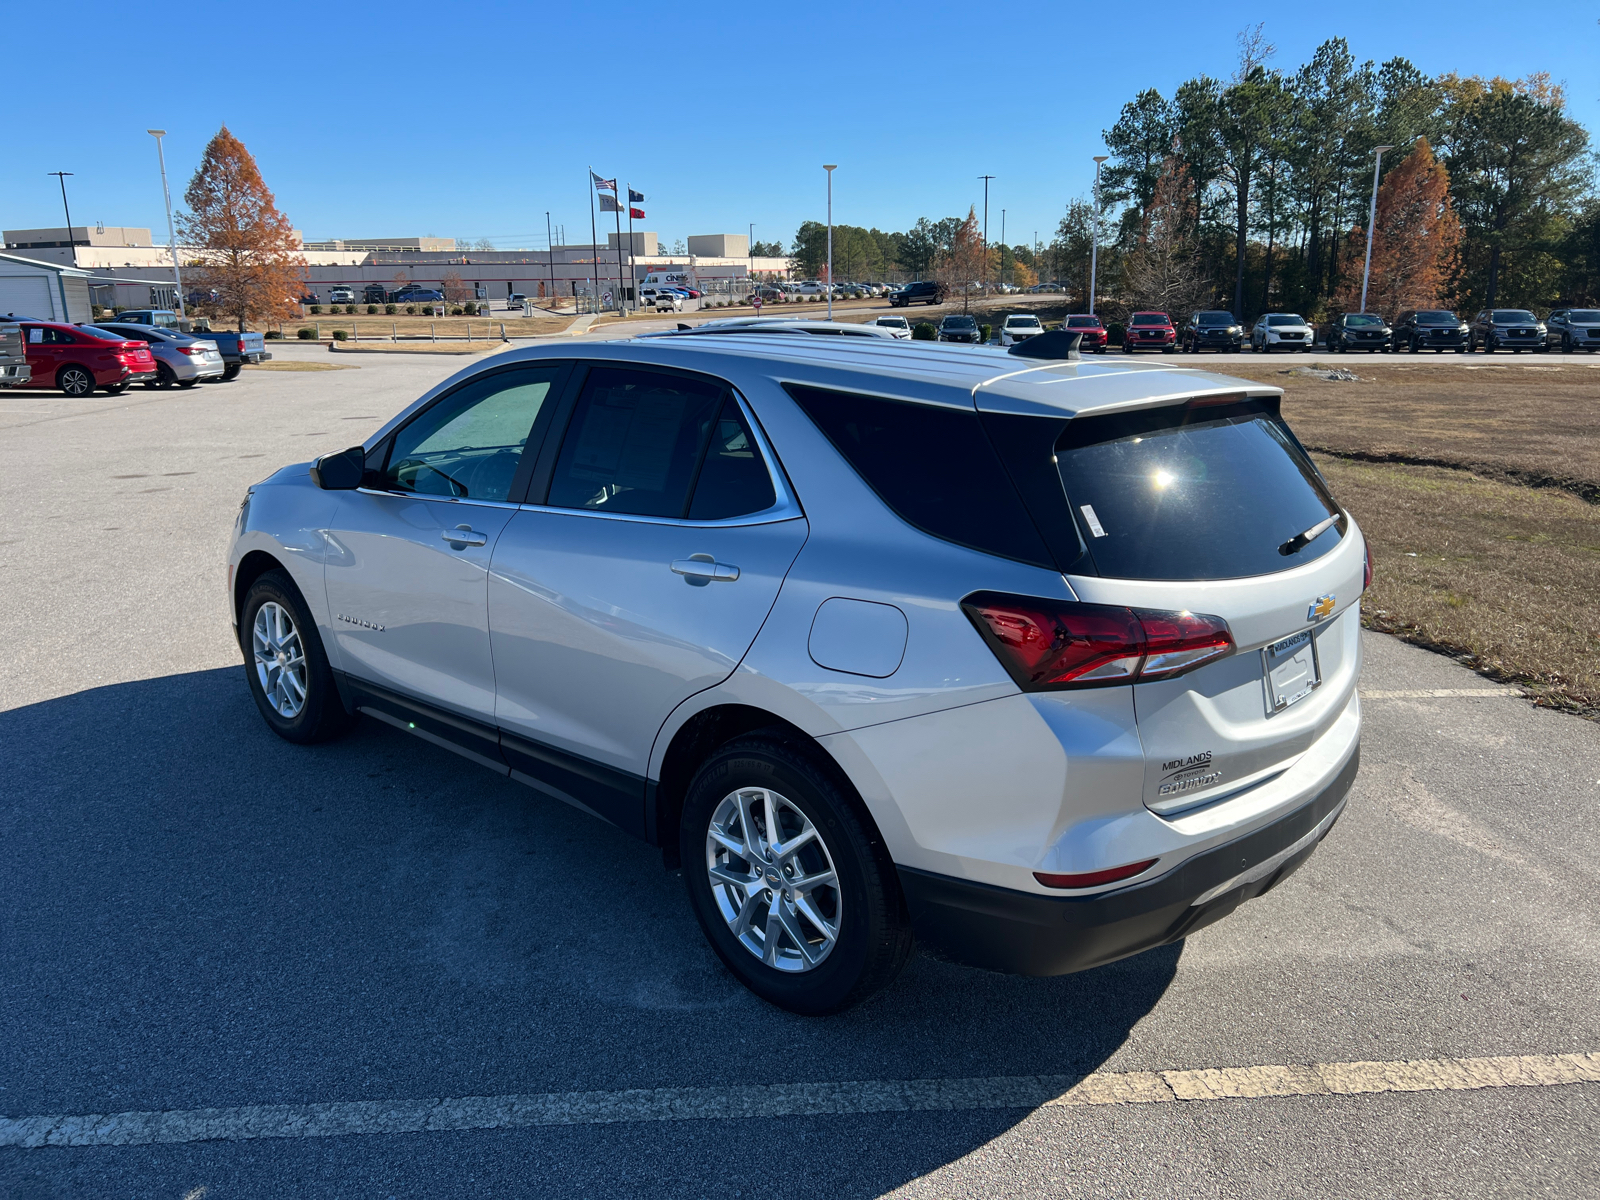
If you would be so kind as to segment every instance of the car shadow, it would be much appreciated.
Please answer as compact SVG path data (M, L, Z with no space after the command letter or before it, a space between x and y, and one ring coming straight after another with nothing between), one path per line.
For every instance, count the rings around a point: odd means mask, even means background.
M0 810L0 901L6 947L0 1001L0 1109L11 1115L787 1082L1088 1074L1103 1065L1173 981L1181 944L1077 975L1031 980L966 969L919 954L889 990L854 1011L823 1019L797 1018L754 999L720 966L694 923L677 873L663 870L658 852L581 813L369 719L336 743L297 748L273 737L255 711L239 667L106 686L0 713L0 758L11 798ZM784 1186L807 1195L874 1196L969 1153L1026 1115L1021 1109L786 1119L737 1123L740 1154L729 1157L706 1121L525 1130L494 1135L541 1157L541 1194L701 1194L733 1186L747 1163L810 1131L849 1129L854 1150L787 1161ZM274 1156L334 1154L334 1150L277 1143L210 1143L193 1153L246 1194L275 1185ZM337 1162L405 1157L406 1138L351 1138L338 1141ZM444 1169L468 1135L416 1135L436 1139L428 1169ZM99 1165L136 1178L152 1158L131 1147ZM72 1152L51 1152L67 1174Z

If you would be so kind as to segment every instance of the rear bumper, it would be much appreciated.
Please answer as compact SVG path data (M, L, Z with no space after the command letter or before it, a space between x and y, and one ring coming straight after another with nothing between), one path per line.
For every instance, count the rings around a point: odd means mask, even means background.
M937 953L974 966L1028 976L1060 975L1101 965L1180 939L1233 911L1243 901L1265 893L1300 866L1339 816L1359 767L1359 746L1337 776L1310 801L1275 822L1190 859L1149 882L1090 896L1045 896L1026 893L905 867L897 868L918 938Z

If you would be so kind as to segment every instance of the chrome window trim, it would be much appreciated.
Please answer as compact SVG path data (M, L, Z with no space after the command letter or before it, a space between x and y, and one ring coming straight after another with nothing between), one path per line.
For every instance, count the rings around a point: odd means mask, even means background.
M401 498L453 504L463 504L512 510L516 510L524 506L512 502L487 500L468 497L451 497L403 491L358 487L353 490L361 494L373 496Z
M803 517L804 513L783 471L777 465L778 459L761 425L745 399L733 384L725 380L719 380L738 406L761 454L777 498L775 504L759 512L712 520L693 520L686 517L666 517L537 504L509 505L530 511L578 515L653 524L699 528L718 528L770 524Z

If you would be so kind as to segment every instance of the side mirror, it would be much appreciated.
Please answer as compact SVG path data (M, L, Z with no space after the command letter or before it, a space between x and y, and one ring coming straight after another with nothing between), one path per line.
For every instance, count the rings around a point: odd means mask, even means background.
M360 485L365 473L365 449L360 445L335 454L325 455L314 462L310 469L311 480L320 488L326 490L353 490Z

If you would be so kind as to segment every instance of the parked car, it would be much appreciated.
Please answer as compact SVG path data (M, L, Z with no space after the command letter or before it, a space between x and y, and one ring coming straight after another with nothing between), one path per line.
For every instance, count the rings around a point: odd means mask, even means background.
M1326 343L1329 350L1334 352L1365 351L1372 353L1390 351L1394 331L1379 314L1365 313L1347 313L1334 318L1329 324Z
M220 377L207 377L201 380L208 383L232 381L238 377L244 365L269 361L273 356L265 350L263 333L255 332L213 331L208 318L196 318L191 323L189 332L211 341L216 345L223 358L224 370ZM126 310L115 317L115 322L179 331L177 314L164 310Z
M1004 318L1000 330L1000 345L1008 347L1044 332L1044 328L1038 317L1032 314L1010 314Z
M1517 309L1494 309L1479 312L1470 325L1468 351L1474 351L1481 347L1486 354L1504 348L1520 354L1523 350L1542 351L1547 349L1547 328L1530 311Z
M1167 313L1157 312L1135 312L1130 315L1124 334L1123 352L1131 354L1147 349L1158 349L1171 354L1176 348L1176 332Z
M1233 313L1219 310L1209 310L1193 313L1185 325L1181 344L1184 352L1197 354L1206 349L1237 353L1242 349L1243 330Z
M389 293L383 284L368 284L363 289L361 302L369 304L384 304L389 302Z
M25 385L31 381L31 367L27 359L24 342L24 332L20 324L8 318L0 318L0 388L8 388Z
M1591 354L1600 349L1600 309L1581 309L1559 308L1551 312L1546 321L1547 332L1546 343L1566 354L1580 349Z
M801 295L825 295L829 289L826 284L816 280L799 281L795 286L795 293Z
M170 310L138 309L127 309L114 314L111 319L120 323L179 330L181 318L178 313Z
M881 316L870 323L876 327L888 329L896 339L909 340L913 334L908 319L902 316Z
M188 388L202 381L221 378L225 374L226 364L215 341L172 330L119 322L101 322L98 327L148 345L156 364L156 379L145 382L147 388L176 386Z
M1391 348L1397 352L1404 349L1414 354L1426 348L1439 354L1448 349L1461 353L1467 351L1469 326L1454 313L1446 310L1405 310L1397 317L1391 337Z
M665 289L660 289L653 296L646 298L652 310L677 312L682 311L685 298L677 292Z
M1181 939L1277 884L1304 863L1341 814L1359 765L1359 609L1368 563L1363 536L1280 418L1280 388L1193 372L1141 372L1110 363L1001 374L991 353L920 355L869 338L741 338L684 337L520 348L456 374L347 451L281 469L245 492L228 547L227 599L253 700L269 729L292 744L337 737L360 712L596 815L663 849L714 952L758 997L802 1014L843 1010L892 982L919 939L946 957L1037 977L1090 968ZM599 927L589 943L542 949L557 970L609 947ZM529 431L508 444L483 445L483 429Z
M409 287L403 288L393 294L392 302L399 303L419 303L442 302L445 298L443 293L436 289L425 288L413 285Z
M681 326L677 329L638 335L647 338L717 335L790 334L895 340L894 331L866 323L861 324L815 319L776 317L734 317L707 321L694 326Z
M1019 293L1021 289L1015 285L1004 282L998 282L991 285L991 289L998 294L1010 295Z
M1253 327L1251 335L1251 349L1256 352L1269 353L1279 349L1291 351L1310 352L1314 343L1314 329L1297 314L1285 313L1268 313L1261 316Z
M1064 331L1081 334L1080 351L1091 351L1102 354L1106 353L1109 342L1109 335L1098 316L1086 314L1069 314L1063 320L1061 327Z
M316 293L306 289L298 298L297 302L303 305L320 305L322 302Z
M339 286L331 289L329 293L330 303L341 304L355 303L355 294L353 289L347 286Z
M60 322L29 322L21 324L25 355L30 369L30 381L19 386L35 388L55 388L74 398L88 396L98 387L113 396L127 390L133 383L156 379L157 367L147 344L94 326L81 326Z
M907 307L913 303L923 303L934 305L942 303L947 295L943 284L932 281L921 281L910 283L890 294L889 300L891 307Z
M506 299L506 306L508 310L522 309L527 302L527 298L525 294L517 293L510 293Z
M936 340L940 342L955 342L973 344L980 344L980 332L975 318L965 314L949 314L942 319L936 333Z

